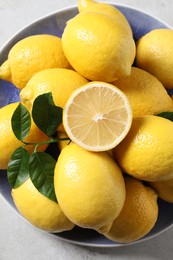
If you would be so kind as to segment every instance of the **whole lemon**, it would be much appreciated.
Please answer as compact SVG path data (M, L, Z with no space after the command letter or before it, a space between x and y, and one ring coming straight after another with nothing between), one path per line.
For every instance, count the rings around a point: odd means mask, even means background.
M42 94L49 92L51 92L56 106L64 107L67 100L74 90L80 87L88 82L88 80L83 77L78 73L74 71L69 69L57 68L51 68L53 69L49 69L43 70L35 74L28 82L25 87L21 90L20 95L21 100L24 105L26 105L26 107L31 108L36 97Z
M134 67L133 66L131 72L130 76L122 78L112 83L117 87L123 92L124 92L128 99L130 103L132 110L133 116L138 116L150 114L157 114L166 111L173 111L173 104L172 100L165 89L161 82L155 77L149 73L141 69Z
M74 224L65 216L60 207L59 204L49 199L45 196L40 193L35 187L29 177L23 184L22 184L17 188L16 189L12 189L12 196L15 204L18 210L24 218L25 218L33 225L43 230L53 232L61 232L67 230L71 230L74 226Z
M56 165L54 180L55 192L60 206L64 213L72 222L81 227L90 228L97 230L103 230L107 225L110 229L110 225L114 219L118 216L124 204L125 196L125 188L123 176L119 168L110 155L106 152L97 153L88 151L73 143L69 144L61 152Z
M172 71L173 63L173 30L171 29L156 29L151 31L138 40L137 44L136 63L138 67L143 69L149 72L159 79L165 87L165 88L169 89L173 88L173 75Z
M110 4L105 3L101 3L93 0L78 0L78 8L79 12L91 11L95 11L97 12L106 14L111 16L115 19L119 20L125 26L126 26L130 33L132 33L132 30L129 23L126 18L121 11L120 12L117 8Z
M130 74L132 64L134 60L136 49L132 35L122 23L106 14L97 12L82 12L67 22L67 23L62 36L62 44L64 52L68 60L74 69L89 80L111 82L117 79Z
M143 237L150 232L150 231L154 226L157 220L158 216L157 194L152 188L144 186L141 181L135 179L131 177L125 177L126 193L126 197L124 205L122 210L119 215L114 221L108 233L105 234L106 237L116 242L127 243L137 240Z
M10 104L1 108L0 111L0 137L1 135L0 149L1 153L0 154L0 169L7 169L8 163L14 150L23 145L23 143L16 138L13 132L11 125L11 119L13 114L19 103L17 101L16 103ZM40 142L48 140L48 137L42 132L38 128L33 121L32 121L29 135L24 139L24 141L29 142ZM24 147L30 152L33 152L34 148L34 146L32 145L28 145ZM43 151L46 149L47 145L40 145L37 150L39 151Z
M173 203L173 178L165 181L155 182L151 182L149 183L151 187L155 189L158 194L159 197L164 200L168 202Z
M28 81L35 73L44 69L51 68L71 68L71 66L67 60L63 52L62 47L61 39L56 36L44 34L34 35L25 38L16 43L9 52L7 61L5 61L0 68L0 78L10 81L17 87L21 89L25 86Z
M173 129L173 123L167 119L159 117L152 115L148 115L144 116L133 118L131 129L127 135L119 145L113 149L114 157L123 170L130 175L138 179L149 181L158 181L167 180L173 178L173 137L172 133Z

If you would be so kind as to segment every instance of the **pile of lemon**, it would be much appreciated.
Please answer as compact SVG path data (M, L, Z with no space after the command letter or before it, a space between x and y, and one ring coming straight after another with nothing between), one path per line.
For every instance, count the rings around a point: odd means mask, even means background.
M75 225L85 228L91 228L116 242L128 243L143 237L154 227L158 217L158 197L173 204L173 123L169 120L155 115L162 112L173 112L173 102L166 89L173 89L173 31L169 29L157 29L148 33L135 43L130 25L123 14L116 8L108 4L96 2L92 0L78 0L79 14L68 21L61 38L51 35L36 35L28 37L16 43L10 51L7 60L0 66L0 78L13 82L20 90L21 101L30 111L36 97L44 93L51 92L56 105L63 108L63 123L58 129L58 136L68 136L72 141L71 143L59 142L60 154L57 161L54 173L54 186L58 204L39 193L29 178L19 187L11 191L16 206L20 213L30 222L41 229L53 232L60 232L72 229ZM0 134L1 138L0 147L0 169L7 169L8 162L14 150L23 144L16 139L11 128L11 117L18 103L8 105L0 109ZM27 141L32 142L43 141L47 140L47 136L33 123ZM45 150L46 146L40 146L41 151Z

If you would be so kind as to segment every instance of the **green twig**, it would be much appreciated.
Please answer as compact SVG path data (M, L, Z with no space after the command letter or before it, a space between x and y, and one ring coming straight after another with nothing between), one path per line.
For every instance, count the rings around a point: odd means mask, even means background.
M70 138L53 138L51 139L50 139L46 141L36 143L32 142L27 142L23 141L21 142L25 145L34 145L35 146L34 151L36 151L38 146L42 145L49 144L61 141L65 141L69 140L70 143Z

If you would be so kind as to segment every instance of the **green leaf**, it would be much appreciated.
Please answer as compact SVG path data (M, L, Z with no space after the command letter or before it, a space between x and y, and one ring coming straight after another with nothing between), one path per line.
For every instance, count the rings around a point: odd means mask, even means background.
M62 122L62 108L55 106L51 93L44 93L46 94L39 95L35 100L33 105L32 114L33 119L35 123L38 127L41 130L46 134L49 136L51 136L56 132L57 128Z
M29 169L30 177L34 185L38 191L50 199L56 202L58 202L57 201L54 189L54 170L56 162L56 160L52 158L49 154L41 152L36 152L31 155L29 163Z
M163 112L158 114L157 115L157 116L165 118L170 120L173 121L173 112Z
M22 147L19 147L19 148L15 150L10 159L8 164L8 168L7 171L8 181L12 188L16 188L20 186L25 180L29 178L29 158L30 156L28 151Z
M12 117L11 121L12 129L17 139L21 141L28 135L30 130L31 124L31 119L30 114L26 108L25 107L25 106L20 103L15 110Z

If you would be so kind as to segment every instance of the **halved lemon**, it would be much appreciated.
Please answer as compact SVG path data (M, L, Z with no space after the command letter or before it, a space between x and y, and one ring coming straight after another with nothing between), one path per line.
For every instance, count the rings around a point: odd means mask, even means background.
M91 151L105 151L109 150L113 148L121 142L127 134L130 128L132 120L132 114L130 105L128 100L124 93L114 86L108 83L94 81L87 84L74 91L68 100L63 111L63 123L67 134L72 141L84 148Z

